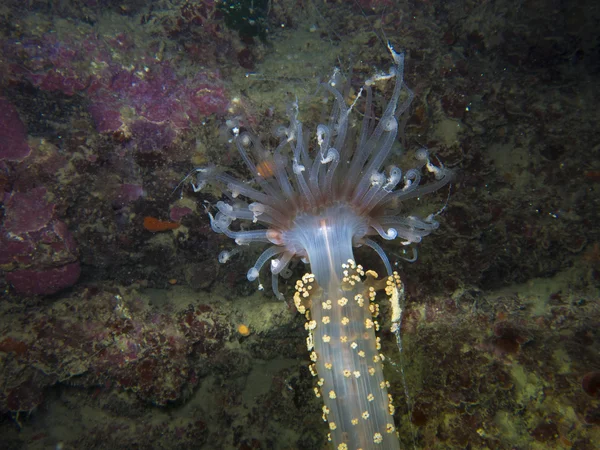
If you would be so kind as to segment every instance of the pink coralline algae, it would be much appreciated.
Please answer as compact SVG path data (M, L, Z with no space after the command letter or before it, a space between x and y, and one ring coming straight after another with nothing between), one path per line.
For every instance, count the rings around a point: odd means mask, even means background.
M141 399L160 405L176 400L198 383L199 372L215 352L221 350L230 333L228 327L218 321L218 316L207 305L200 305L172 315L153 313L141 299L125 298L104 292L100 293L96 290L84 290L85 306L80 298L64 299L52 304L48 303L37 310L25 312L15 319L9 329L2 330L0 353L13 353L4 368L2 388L0 388L0 411L29 411L43 402L43 388L68 380L70 384L88 387L103 386L105 390L114 387L136 393Z
M47 202L45 198L46 192L45 188L37 188L25 193L16 192L9 196L5 204L6 209L4 225L5 230L13 235L17 235L40 230L49 223L53 216L54 212L54 205Z
M42 270L31 270L27 269L14 271L7 274L6 279L15 289L19 293L30 295L46 295L55 293L76 283L80 274L80 268L79 263L75 263L67 264L59 267Z
M149 72L144 72L143 76L136 72L122 70L116 73L110 80L100 79L89 89L92 101L90 112L99 132L115 134L121 140L131 140L136 150L143 152L159 151L173 143L179 130L187 129L190 125L199 123L206 117L213 114L224 114L229 103L223 88L219 83L218 75L202 73L191 79L179 77L165 64L155 64Z
M49 32L40 37L27 37L18 41L6 41L3 46L4 54L9 62L12 78L25 78L40 89L53 92L57 91L70 96L86 88L90 81L91 75L88 70L90 57L101 57L93 46L93 39L81 39L82 36L70 36L70 43L62 42L55 33Z
M169 216L170 220L177 222L178 222L184 217L193 212L191 208L187 207L183 207L175 206L170 209L170 211Z
M98 39L91 36L86 37L74 35L62 37L69 42L61 41L56 33L47 32L39 36L24 36L18 40L9 40L0 41L6 69L4 77L9 83L18 83L26 81L44 91L61 93L67 96L71 96L82 91L89 85L92 75L90 68L90 61L95 60L101 61L105 55L109 59L108 52L99 53L100 47L97 47Z
M28 295L49 295L73 285L79 277L80 267L77 261L77 246L66 225L55 217L54 206L46 200L46 188L40 187L24 193L18 192L7 194L4 202L5 208L4 220L0 230L0 266L6 273L6 279L18 293Z
M126 205L135 201L144 196L144 190L142 185L127 183L125 183L120 185L117 191L116 196L114 203L117 207L122 207Z
M30 153L30 149L27 143L27 136L24 124L21 120L15 107L5 99L0 97L0 161L4 160L15 161L20 161L27 157Z
M131 124L130 129L138 151L145 152L159 151L169 146L174 140L176 136L176 133L169 124L157 123L141 120L137 120Z
M110 134L119 142L128 142L133 149L142 152L159 151L170 146L179 132L203 121L207 116L224 114L230 102L222 85L218 71L203 69L193 75L184 75L174 70L170 61L146 57L149 49L139 48L124 35L100 37L86 27L80 27L73 31L62 33L60 37L52 33L46 33L39 37L25 38L17 42L7 41L3 43L5 55L10 71L9 80L13 82L27 81L42 90L71 96L76 93L87 96L89 100L89 111L98 132Z

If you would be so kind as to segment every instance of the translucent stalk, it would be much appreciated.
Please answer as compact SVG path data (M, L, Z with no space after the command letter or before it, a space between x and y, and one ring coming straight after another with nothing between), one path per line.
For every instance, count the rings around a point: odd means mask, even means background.
M307 253L312 272L296 284L297 292L294 300L299 311L307 316L306 327L309 331L308 345L313 363L311 370L318 380L315 393L324 400L323 418L329 422L330 436L334 449L400 449L393 419L393 409L382 370L383 366L375 331L379 326L375 316L379 309L371 301L375 296L375 277L370 272L364 281L362 268L354 263L351 238L365 226L362 219L348 209L338 207L319 216L306 216L299 218L293 232Z

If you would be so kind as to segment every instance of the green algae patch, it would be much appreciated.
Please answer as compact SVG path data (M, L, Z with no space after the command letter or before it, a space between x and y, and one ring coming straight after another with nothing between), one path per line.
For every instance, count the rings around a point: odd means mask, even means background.
M509 442L513 445L521 440L522 434L522 425L519 420L515 418L513 414L507 411L502 410L497 412L494 418L494 424L498 427L500 434L505 442Z
M535 374L526 372L525 368L515 363L512 367L510 372L514 382L515 395L515 399L518 403L523 405L528 404L535 399L540 402L543 401L543 386L541 381Z

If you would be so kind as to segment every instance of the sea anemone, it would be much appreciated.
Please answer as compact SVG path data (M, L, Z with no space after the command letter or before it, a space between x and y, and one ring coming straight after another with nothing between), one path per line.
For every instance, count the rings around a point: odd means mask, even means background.
M434 164L425 148L417 150L415 166L404 172L395 165L385 166L398 135L399 118L408 109L414 94L403 83L404 55L396 52L388 45L394 63L389 72L376 74L365 82L353 103L348 106L341 90L343 86L339 70L321 87L334 100L328 122L317 125L315 140L310 139L298 117L298 106L295 102L289 109L290 125L277 130L281 143L273 150L267 150L253 134L234 129L234 142L252 177L249 182L240 181L223 170L214 166L196 169L196 182L191 185L196 193L208 183L218 185L229 201L218 201L216 216L209 213L212 230L226 235L242 246L256 242L270 244L246 274L250 281L256 280L263 265L270 260L273 292L281 299L277 278L286 271L293 258L299 258L310 265L311 272L296 283L295 303L299 311L307 315L308 345L314 363L310 369L318 379L316 394L324 398L324 419L329 422L330 436L336 448L383 448L394 449L399 447L392 416L393 408L383 376L379 341L376 336L378 308L372 302L376 290L385 287L393 302L397 304L401 285L383 249L372 237L392 240L399 238L404 245L415 244L438 227L434 214L422 218L399 213L403 202L434 191L450 182L453 173L440 163ZM353 247L371 247L379 255L388 273L387 281L378 284L376 273L365 270L354 262ZM378 119L374 111L373 85L387 80L395 80L394 92ZM356 109L363 98L363 116L358 133L352 132L351 113ZM235 220L251 222L259 226L253 229L231 229ZM423 172L432 174L430 183L422 183ZM230 252L223 252L218 258L223 262L229 258ZM399 320L399 311L395 311L394 323Z

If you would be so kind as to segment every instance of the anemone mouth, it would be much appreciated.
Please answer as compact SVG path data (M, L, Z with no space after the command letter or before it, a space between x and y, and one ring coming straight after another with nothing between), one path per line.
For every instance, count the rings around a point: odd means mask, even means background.
M290 261L297 256L307 260L313 266L317 255L319 235L330 229L335 231L336 244L345 248L343 258L352 258L352 246L366 245L380 256L389 274L392 266L381 246L369 237L385 240L401 239L403 245L415 244L438 227L435 213L423 218L399 215L399 205L406 200L419 197L439 189L451 181L453 173L441 164L433 164L426 149L416 151L414 166L403 172L398 166L386 166L400 127L400 116L406 112L413 98L413 92L405 86L403 78L404 57L388 45L394 63L389 72L377 74L366 81L352 103L348 105L340 89L339 71L335 71L331 79L320 87L334 101L328 122L317 125L315 143L311 143L298 116L298 106L295 102L288 110L290 125L279 130L280 143L274 150L267 150L256 136L233 128L234 142L252 177L251 183L241 181L216 167L196 169L196 182L191 185L196 193L209 182L219 185L227 200L218 202L216 215L209 214L212 229L233 239L239 245L247 245L255 242L272 244L260 256L248 273L248 280L256 281L262 268L271 258L272 286L277 296L282 298L277 286L279 275L285 276ZM375 116L372 87L375 81L395 80L393 91L379 118ZM349 118L356 104L363 99L363 116L356 141L348 138ZM263 228L233 230L230 226L236 220L250 222ZM423 183L422 172L430 172L435 180Z

